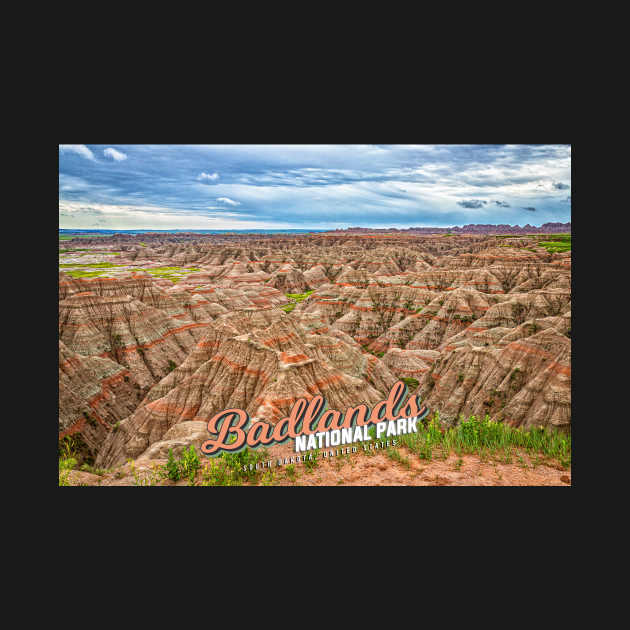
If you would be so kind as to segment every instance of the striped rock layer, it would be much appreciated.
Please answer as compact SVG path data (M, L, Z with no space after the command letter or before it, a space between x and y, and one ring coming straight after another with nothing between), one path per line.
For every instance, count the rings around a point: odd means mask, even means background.
M181 320L170 317L158 308L151 307L129 295L122 296L102 297L90 292L74 294L59 303L59 338L70 350L85 356L94 356L110 359L127 368L134 376L143 389L153 385L166 375L173 365L183 361L207 327L206 323Z
M72 429L105 464L133 457L155 457L207 439L207 416L228 407L239 407L272 423L285 414L297 397L323 394L332 408L379 400L397 378L415 378L431 409L440 411L446 424L458 422L461 414L486 415L519 426L544 426L570 430L571 253L549 253L530 237L501 238L480 235L330 233L307 235L117 234L110 238L64 240L63 247L90 250L66 254L72 263L104 261L128 266L97 277L73 278L69 273L59 273L60 375L60 433ZM177 283L148 274L152 267L195 266L201 270L183 274ZM280 308L290 303L286 293L314 292L287 314ZM97 424L80 420L85 411ZM113 408L98 413L105 400ZM116 252L116 259L101 255Z
M109 432L121 421L135 410L141 398L140 388L129 371L122 366L107 359L94 357L86 357L71 351L64 343L59 342L59 439L69 436L80 438L82 444L90 455L96 455Z
M546 427L567 430L570 424L571 394L571 344L568 338L552 326L530 336L510 342L502 347L476 346L470 343L465 343L442 355L425 375L420 390L429 408L439 410L441 418L446 423L456 423L461 415L489 416L493 419L525 428Z
M202 342L191 356L163 386L157 388L166 394L154 400L152 395L136 412L122 423L118 432L110 435L99 455L99 465L109 466L141 455L155 443L164 441L164 437L175 425L186 422L206 422L222 409L237 408L247 411L250 417L274 423L288 414L297 399L323 395L331 409L343 409L360 403L373 404L382 399L396 379L376 357L366 357L355 347L348 346L343 340L309 335L285 314L265 328L255 328L244 334L228 335L230 322L221 320L213 324L214 331Z

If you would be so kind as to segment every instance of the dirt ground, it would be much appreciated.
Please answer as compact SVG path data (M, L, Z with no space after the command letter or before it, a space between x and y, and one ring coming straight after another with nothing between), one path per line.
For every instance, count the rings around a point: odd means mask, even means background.
M274 453L273 466L262 470L267 473L264 485L261 478L257 485L298 486L571 486L571 469L566 470L557 463L550 461L543 462L535 455L515 452L510 463L504 463L499 456L495 460L483 459L476 455L457 455L452 452L446 460L436 456L431 460L423 460L403 446L395 449L403 461L395 461L383 450L375 451L373 456L360 452L319 459L316 467L311 472L301 462L293 465L294 475L286 465L276 465L278 453ZM70 485L107 486L162 485L188 486L188 480L182 480L176 483L158 478L154 471L167 460L137 460L101 475L72 470L69 477ZM287 451L281 456L291 456ZM197 476L197 484L201 479L201 475Z
M555 468L547 464L540 464L534 467L533 460L524 457L524 464L513 463L483 462L477 456L469 455L456 456L452 454L446 459L421 460L416 456L408 454L409 467L400 463L392 461L387 455L380 453L370 457L351 455L349 461L339 458L324 462L310 474L301 471L294 484L285 478L279 481L278 485L331 485L364 486L538 486L546 485L563 486L571 484L570 473L559 466Z

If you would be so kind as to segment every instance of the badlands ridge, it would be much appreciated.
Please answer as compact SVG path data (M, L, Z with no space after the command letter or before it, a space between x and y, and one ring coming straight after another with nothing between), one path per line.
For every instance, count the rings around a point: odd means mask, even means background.
M513 426L571 432L571 252L550 251L532 236L366 234L334 233L299 235L122 234L60 241L59 306L59 437L73 436L87 460L103 470L135 461L165 460L171 448L177 456L192 444L197 448L208 438L207 422L215 413L228 408L243 408L254 418L274 423L287 414L297 398L323 395L332 409L380 401L398 379L405 379L432 412L438 411L443 427L455 426L462 416L488 417ZM284 453L293 453L293 444L286 444Z

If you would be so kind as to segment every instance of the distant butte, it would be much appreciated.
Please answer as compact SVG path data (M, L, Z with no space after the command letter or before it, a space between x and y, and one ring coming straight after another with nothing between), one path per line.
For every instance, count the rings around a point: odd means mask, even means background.
M516 235L570 233L571 231L571 222L566 223L546 223L538 227L527 224L522 227L518 225L513 226L505 224L494 225L492 224L473 224L443 228L435 227L384 228L374 228L352 227L345 229L338 229L333 232L363 233L393 233L430 234L441 234L445 233L462 234L484 234L493 235L516 234Z

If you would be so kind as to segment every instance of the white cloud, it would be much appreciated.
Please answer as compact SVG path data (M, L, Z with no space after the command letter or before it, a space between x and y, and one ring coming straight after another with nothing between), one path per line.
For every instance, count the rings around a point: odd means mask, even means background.
M60 144L59 149L62 153L67 152L74 153L83 157L91 160L95 160L93 152L85 145L64 144Z
M127 159L127 155L113 148L109 147L102 151L106 157L110 157L116 161L123 161Z
M59 192L68 192L87 191L91 186L83 179L79 177L65 175L67 174L59 173Z
M256 219L258 215L251 214L231 212L223 210L219 212L210 212L205 214L205 216L210 217L224 218L229 217L233 217L237 219L250 218Z
M377 225L390 219L400 225L453 225L468 222L518 222L518 218L532 219L523 207L537 207L536 218L553 219L553 213L565 215L571 206L565 199L571 191L571 148L563 146L402 146L268 146L137 146L133 150L133 161L138 171L111 174L111 169L85 169L85 164L73 158L60 162L59 190L60 200L100 202L119 209L114 227L122 228L128 220L134 228L145 224L149 213L153 213L161 226L168 219L170 227L179 227L174 215L182 216L186 227L202 226L211 216L225 223L232 220L257 215L262 223L283 221L309 227L355 224L367 226L369 221ZM104 161L100 154L108 145L92 146L97 161ZM86 149L68 149L89 158L92 152ZM146 204L147 210L125 204ZM88 215L81 214L83 222L88 223ZM165 173L167 177L154 177L155 173ZM221 168L221 175L209 167ZM198 171L205 166L209 172Z
M219 174L215 172L215 173L210 174L203 172L197 177L198 180L203 181L215 181L219 178Z
M210 213L206 216L183 212L178 209L150 206L135 206L120 204L108 204L59 200L60 227L67 229L92 229L96 227L112 229L257 229L284 229L292 227L289 222L252 220L242 220L234 213Z
M240 205L240 202L231 199L227 197L220 197L218 198L217 199L217 203L218 202L234 206Z

